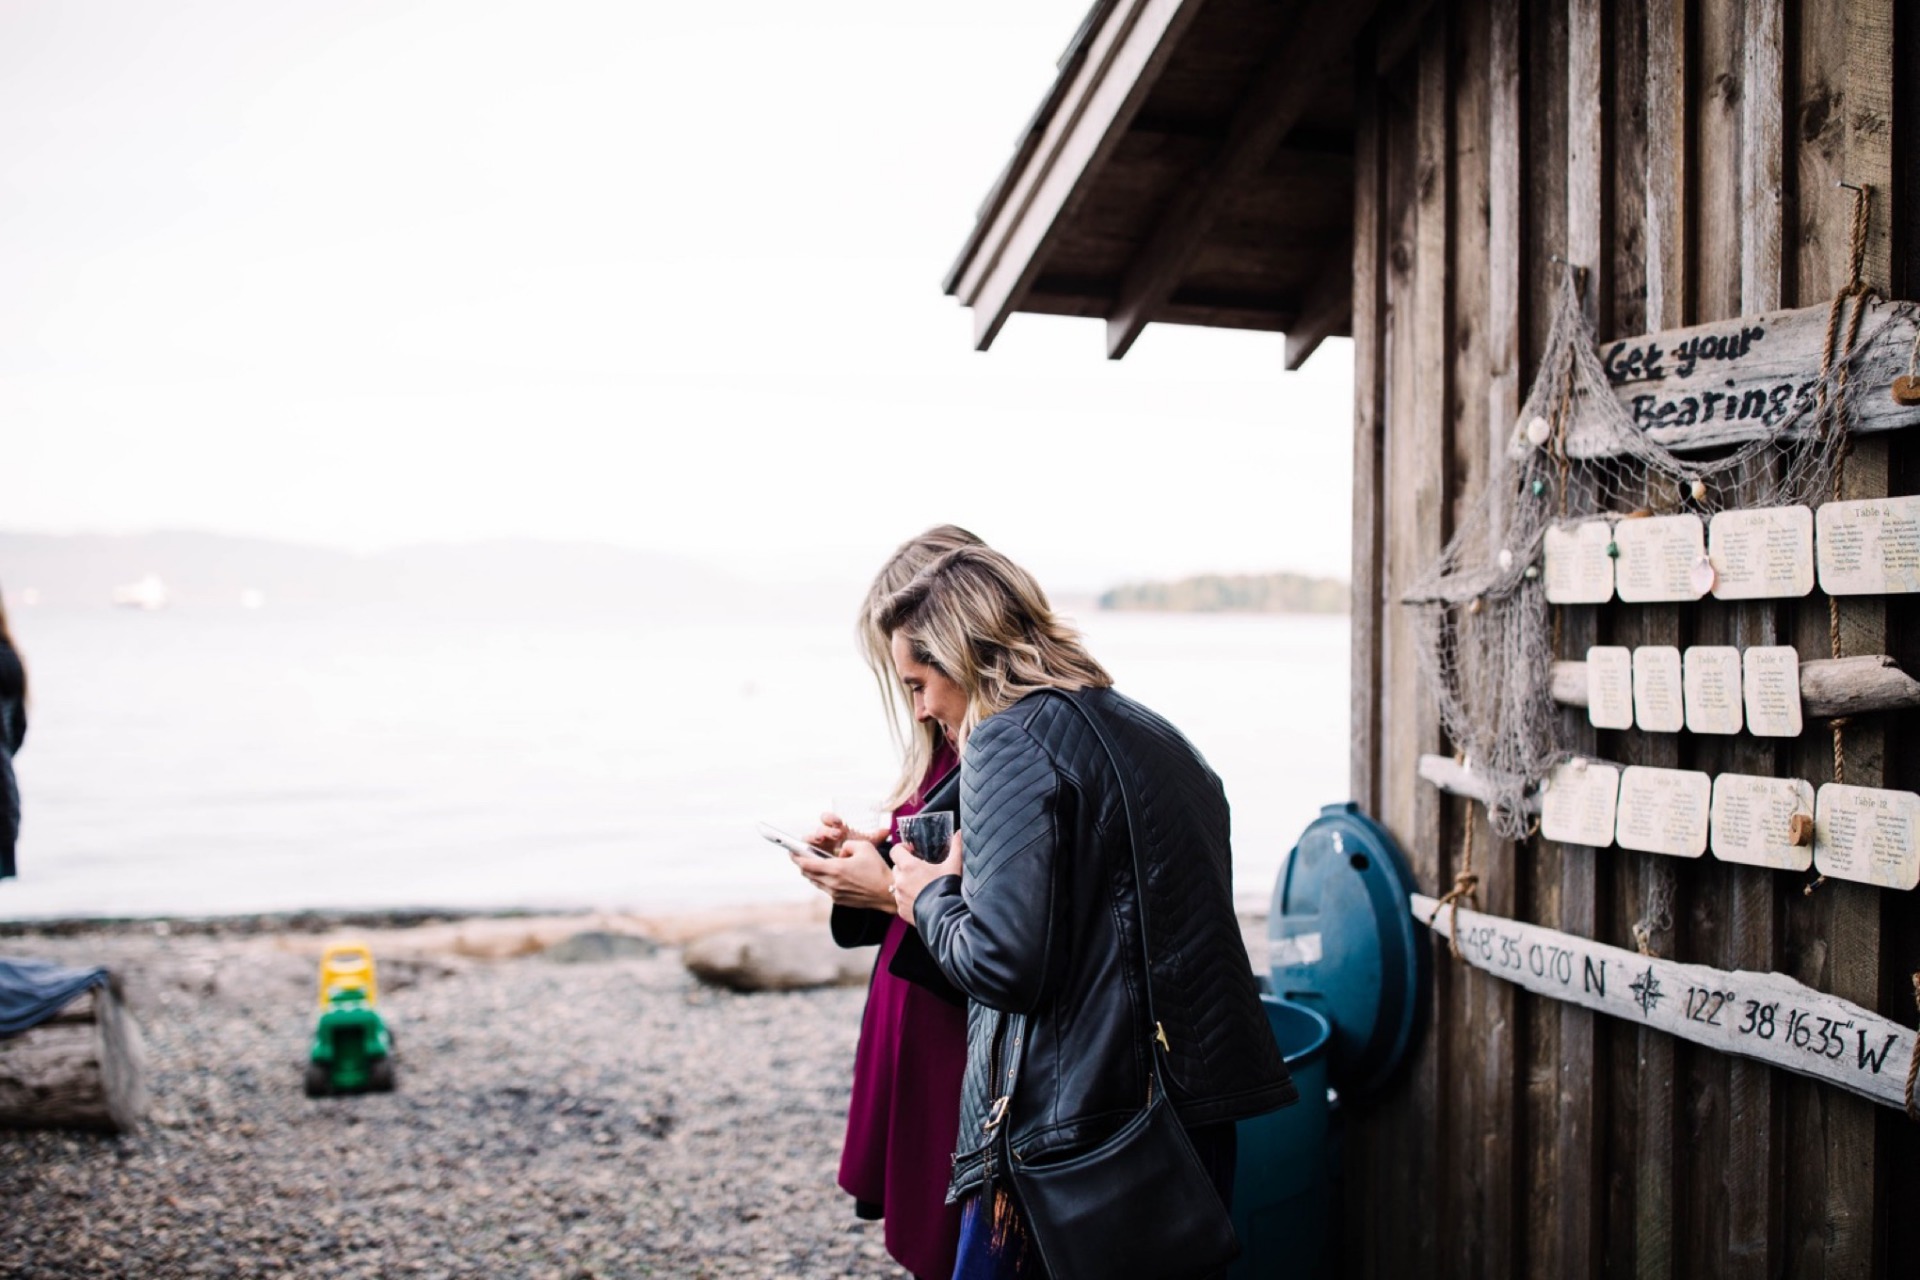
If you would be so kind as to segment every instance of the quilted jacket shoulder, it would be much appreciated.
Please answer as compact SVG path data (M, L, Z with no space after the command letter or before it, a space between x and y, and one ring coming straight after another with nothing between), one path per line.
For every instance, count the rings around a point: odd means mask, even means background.
M968 741L960 783L965 875L936 882L916 902L916 923L937 964L973 1002L953 1196L966 1194L983 1178L984 1119L1007 1083L995 1077L1007 1013L1025 1014L1025 1059L1008 1122L1017 1157L1064 1153L1096 1144L1145 1104L1155 1020L1167 1038L1162 1070L1180 1115L1190 1126L1237 1119L1292 1102L1296 1095L1265 1016L1232 906L1229 813L1219 780L1191 744L1161 716L1109 689L1068 694L1098 720L1113 748L1112 758L1077 708L1057 693L1035 694L981 723ZM1135 846L1144 876L1152 961L1151 1018L1135 870Z

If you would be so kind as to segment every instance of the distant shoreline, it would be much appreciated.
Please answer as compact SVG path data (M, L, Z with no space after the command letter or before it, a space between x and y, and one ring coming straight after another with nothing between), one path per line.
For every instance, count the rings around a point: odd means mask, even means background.
M584 926L610 923L663 939L735 924L827 920L825 898L818 903L744 903L730 906L692 907L652 911L598 908L464 907L321 908L224 914L82 915L0 920L0 939L40 937L126 936L159 934L185 937L240 938L278 935L319 935L349 930L404 930L476 922L521 926Z
M1175 580L1133 582L1111 588L1097 596L1096 606L1103 611L1198 613L1347 615L1350 611L1351 586L1343 579L1316 577L1288 572L1261 574L1201 574Z

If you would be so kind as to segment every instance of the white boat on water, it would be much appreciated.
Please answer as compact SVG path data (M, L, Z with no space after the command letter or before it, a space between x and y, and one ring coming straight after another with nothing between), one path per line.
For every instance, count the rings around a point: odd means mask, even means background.
M117 586L113 589L112 598L114 606L153 611L165 608L169 601L169 593L162 579L156 573L148 573L134 583Z

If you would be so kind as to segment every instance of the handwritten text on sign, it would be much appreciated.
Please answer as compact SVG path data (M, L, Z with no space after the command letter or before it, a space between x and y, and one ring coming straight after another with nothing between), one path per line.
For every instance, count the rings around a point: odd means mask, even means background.
M1846 1001L1814 990L1783 974L1721 970L1652 958L1538 926L1439 905L1436 900L1415 893L1409 903L1415 916L1442 934L1453 933L1463 958L1476 967L1537 993L1665 1031L1681 1038L1823 1080L1887 1106L1905 1107L1905 1075L1915 1049L1915 1031Z
M1795 435L1818 430L1819 381L1829 306L1823 305L1738 318L1605 344L1598 351L1615 397L1638 431L1671 449L1688 450L1761 438L1784 429ZM1904 374L1915 335L1915 304L1874 300L1863 319L1859 347L1849 375L1855 431L1886 431L1920 422L1920 411L1894 403L1884 390L1896 375ZM1565 444L1570 457L1608 456L1619 448L1618 442L1588 424L1591 415L1577 414Z

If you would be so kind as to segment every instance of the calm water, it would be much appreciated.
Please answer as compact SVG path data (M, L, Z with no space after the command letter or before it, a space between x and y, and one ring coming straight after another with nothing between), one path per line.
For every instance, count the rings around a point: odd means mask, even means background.
M880 792L892 776L892 748L846 626L482 621L371 614L300 615L262 612L17 612L12 622L34 684L29 741L16 763L25 807L18 879L0 882L0 917L234 912L328 906L599 907L640 909L808 900L814 893L752 829L756 818L801 828L835 795ZM1344 618L1091 615L1082 619L1092 647L1127 692L1178 723L1222 775L1234 808L1237 890L1264 901L1284 853L1320 805L1347 796L1347 624Z

